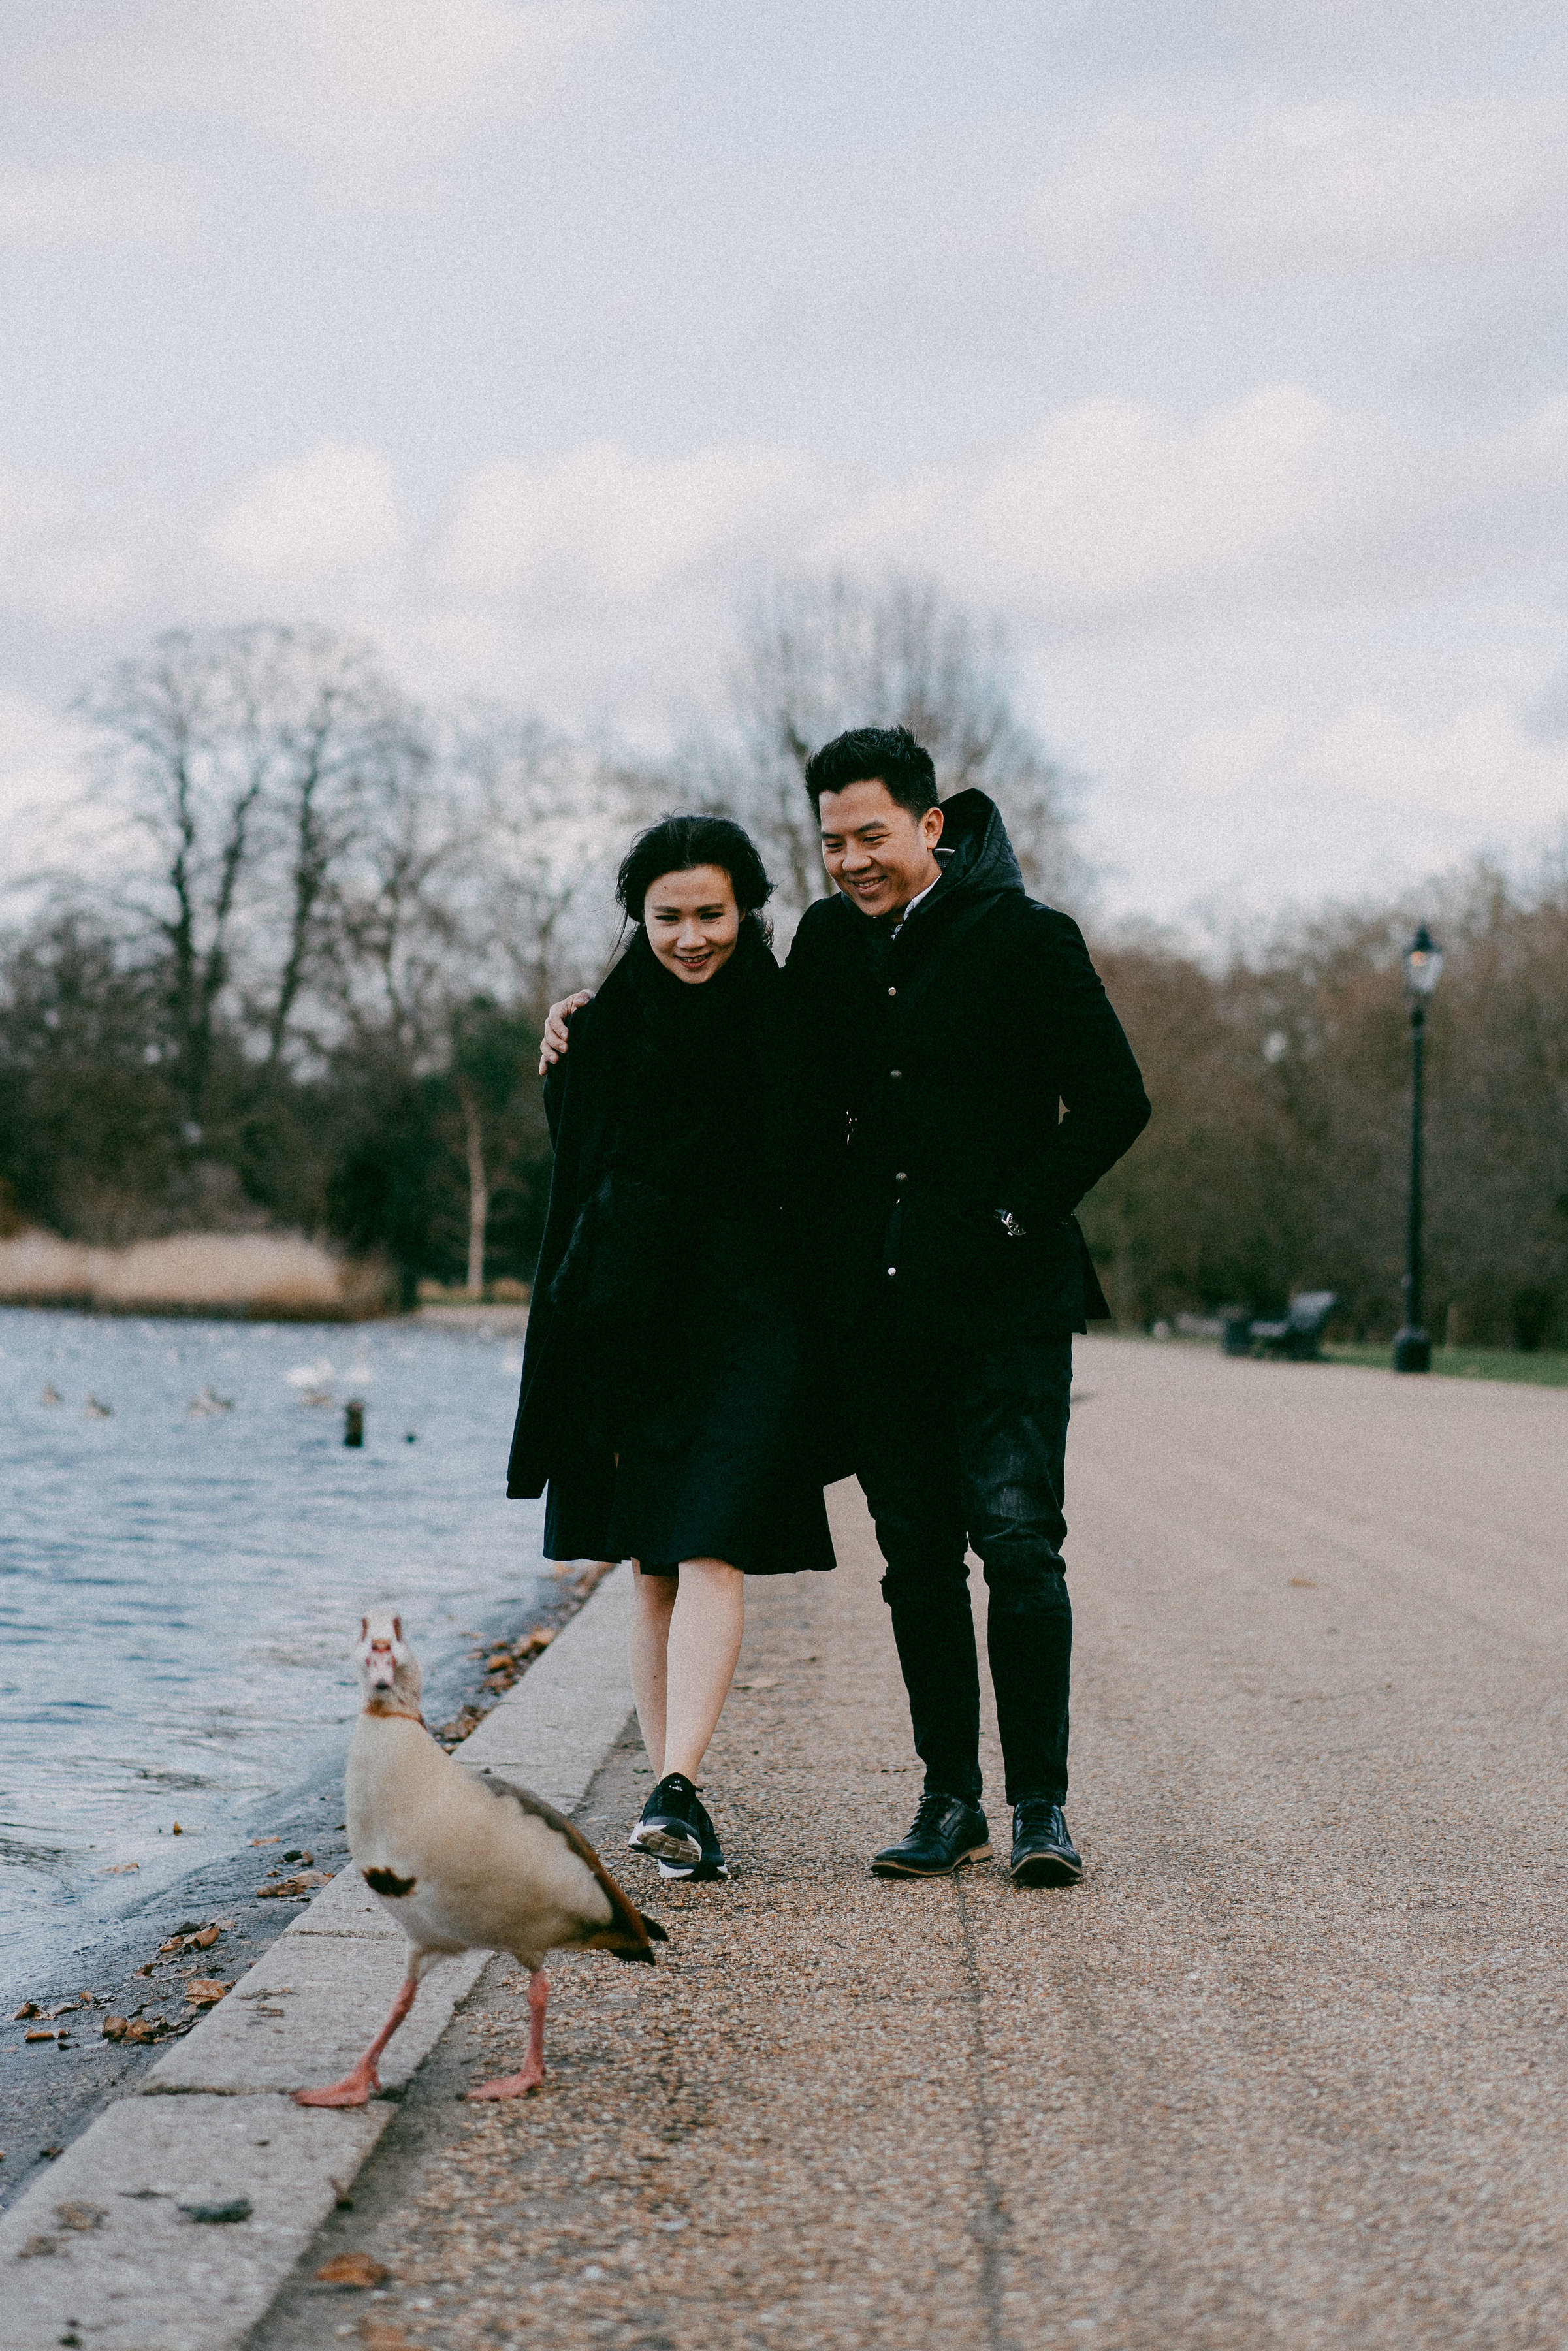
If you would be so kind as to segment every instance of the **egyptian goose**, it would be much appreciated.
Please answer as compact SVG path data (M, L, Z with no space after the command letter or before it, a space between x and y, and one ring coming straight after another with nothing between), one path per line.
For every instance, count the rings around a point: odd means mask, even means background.
M352 1861L409 1940L405 1978L383 2027L348 2075L332 2085L293 2093L301 2106L348 2106L364 2104L380 2086L376 2062L412 2007L421 1978L437 1959L472 1949L505 1949L529 1970L530 2044L523 2068L469 2090L470 2099L497 2099L524 2095L542 2083L547 1982L540 1967L546 1951L561 1946L604 1949L627 1961L653 1962L653 1942L667 1940L664 1928L632 1906L574 1825L543 1801L489 1774L468 1770L444 1752L421 1721L419 1667L394 1617L363 1618L356 1656L365 1698L351 1741L346 1773L347 1823Z

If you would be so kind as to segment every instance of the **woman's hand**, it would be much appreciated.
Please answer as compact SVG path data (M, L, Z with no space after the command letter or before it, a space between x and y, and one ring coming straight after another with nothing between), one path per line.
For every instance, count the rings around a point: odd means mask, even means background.
M548 1069L566 1055L569 1046L569 1023L572 1013L591 1000L592 990L580 990L550 1006L540 1047L539 1074L543 1076Z

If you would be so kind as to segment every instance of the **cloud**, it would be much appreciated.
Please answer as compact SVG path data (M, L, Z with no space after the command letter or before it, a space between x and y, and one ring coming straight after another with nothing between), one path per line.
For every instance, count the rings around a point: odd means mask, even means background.
M1272 95L1184 99L1156 89L1115 102L1070 145L1036 195L1033 218L1046 260L1062 273L1103 274L1207 267L1264 276L1281 267L1380 270L1466 258L1568 212L1568 99L1533 87L1379 104L1359 97L1285 101Z
M0 609L65 628L110 619L131 608L138 593L141 566L131 551L91 531L74 496L52 477L0 465Z
M639 460L614 444L601 441L538 465L501 465L476 474L463 487L435 559L435 577L444 590L483 597L516 594L624 605L667 593L768 551L786 563L804 546L832 497L821 468L793 451L741 444L717 444L668 462Z
M1416 842L1426 826L1459 820L1499 841L1535 832L1555 820L1568 804L1568 743L1542 740L1508 701L1496 697L1467 702L1440 718L1417 721L1383 699L1354 699L1317 726L1304 726L1280 708L1258 713L1249 722L1195 731L1163 755L1164 767L1180 803L1301 800L1323 818L1333 804L1381 808L1404 819Z
M880 483L854 479L797 451L751 444L715 444L674 461L643 461L612 443L590 444L541 465L491 466L465 484L434 559L439 587L460 595L622 608L757 569L918 568L946 577L988 602L1030 606L1074 627L1138 613L1342 565L1390 520L1404 493L1406 451L1375 421L1341 413L1301 386L1269 386L1186 420L1138 401L1094 400L1061 408L1009 450Z
M1344 413L1298 385L1266 386L1187 419L1132 400L1091 400L1059 409L1020 442L985 463L948 468L876 496L840 536L839 550L847 561L857 545L885 548L889 559L957 569L972 590L1032 604L1061 623L1075 626L1191 604L1192 601L1322 569L1375 528L1400 471L1398 446L1375 421Z
M1285 705L1195 727L1174 726L1145 742L1131 760L1103 778L1092 810L1098 849L1113 873L1108 897L1117 911L1200 909L1225 935L1239 919L1331 895L1351 900L1399 893L1482 852L1524 864L1560 830L1568 803L1568 743L1542 744L1501 698L1466 697L1444 716L1416 719L1386 699L1352 695L1314 720Z
M0 246L16 252L141 245L179 249L189 243L197 225L201 205L188 176L150 161L135 158L104 163L33 168L15 162L0 166Z
M614 37L634 12L631 0L270 0L269 6L212 6L204 0L126 0L111 11L67 7L30 50L13 36L9 78L121 114L230 126L310 159L344 193L369 176L381 185L441 162L490 124L528 115L547 101L575 58Z
M303 456L262 472L242 486L205 534L208 550L224 563L261 584L284 589L323 576L382 565L396 555L402 537L393 478L385 458L376 450L323 440Z

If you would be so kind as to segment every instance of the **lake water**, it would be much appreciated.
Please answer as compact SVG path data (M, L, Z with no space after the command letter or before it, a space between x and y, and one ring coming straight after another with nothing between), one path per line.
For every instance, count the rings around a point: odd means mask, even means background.
M248 1838L257 1806L340 1752L358 1701L349 1655L364 1609L395 1606L426 1671L451 1674L474 1641L523 1617L550 1575L539 1558L543 1504L506 1501L503 1481L521 1355L515 1332L387 1322L352 1326L273 1326L0 1311L0 1989L17 1982L40 1957L110 1922L113 1911ZM367 1405L364 1449L344 1447L342 1405L352 1396Z

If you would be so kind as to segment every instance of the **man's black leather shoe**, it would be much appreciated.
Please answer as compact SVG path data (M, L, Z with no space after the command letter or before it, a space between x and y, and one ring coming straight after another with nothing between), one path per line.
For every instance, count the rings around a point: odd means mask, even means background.
M954 1796L934 1792L922 1797L913 1826L903 1839L875 1854L871 1864L873 1873L881 1876L929 1876L949 1874L963 1865L989 1858L992 1851L986 1819L979 1808Z
M1072 1844L1061 1805L1041 1798L1025 1798L1015 1806L1013 1844L1010 1865L1011 1882L1019 1886L1069 1886L1080 1882L1083 1861Z

